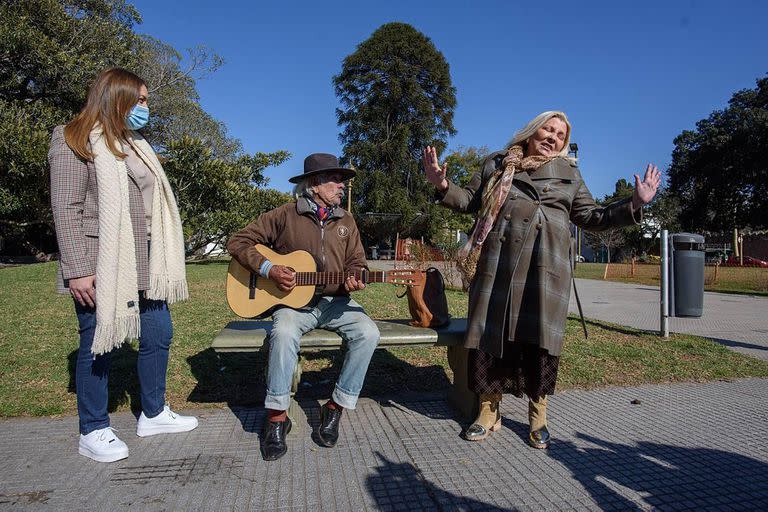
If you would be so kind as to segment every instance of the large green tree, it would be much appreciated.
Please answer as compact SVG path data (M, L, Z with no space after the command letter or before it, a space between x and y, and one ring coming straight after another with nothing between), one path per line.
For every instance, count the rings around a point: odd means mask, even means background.
M725 109L715 111L707 118L696 123L696 130L684 130L675 140L672 163L668 171L670 192L680 200L680 223L686 230L727 231L735 227L748 227L754 229L768 229L768 78L757 79L757 87L736 92Z
M82 106L89 86L98 74L107 67L118 66L134 71L145 79L150 90L151 122L142 132L168 163L169 179L186 187L179 195L181 215L189 222L187 246L196 249L201 241L220 241L223 232L232 232L234 219L241 220L278 200L275 193L260 194L259 189L266 185L262 169L287 159L287 153L245 155L239 141L229 136L224 125L210 116L200 106L195 81L212 73L221 65L222 59L203 46L191 49L184 56L162 41L134 33L134 26L142 21L139 12L121 0L4 0L0 5L0 239L42 259L55 248L52 217L49 204L48 145L52 128L71 119ZM225 207L244 213L242 219L224 212ZM217 197L225 197L215 209ZM215 191L210 187L213 182L220 188ZM206 198L195 193L206 190Z
M332 79L341 106L337 111L338 124L343 128L339 138L343 144L343 159L357 166L359 173L354 184L354 211L365 220L361 224L362 235L369 241L392 237L398 232L402 235L419 236L433 234L442 224L430 199L433 192L420 171L420 155L424 146L432 145L443 151L447 137L455 133L452 120L456 101L447 62L428 37L406 23L388 23L380 27L351 54L344 59L340 73Z
M123 2L36 0L5 0L0 5L0 219L0 236L7 241L12 240L39 256L51 248L52 221L49 204L47 162L46 157L50 133L53 127L68 120L84 101L88 85L99 71L107 67L117 65L133 68L137 65L140 40L132 31L133 24L140 22L138 11Z

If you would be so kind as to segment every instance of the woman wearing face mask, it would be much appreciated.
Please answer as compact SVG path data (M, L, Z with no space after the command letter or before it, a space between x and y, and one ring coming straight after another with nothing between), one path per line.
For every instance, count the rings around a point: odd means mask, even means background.
M436 150L430 146L424 150L423 163L428 181L434 185L441 203L454 210L476 214L477 220L467 245L460 252L459 269L470 284L468 322L464 347L471 349L468 370L470 386L479 396L479 415L463 436L470 441L482 440L502 426L499 405L503 393L529 396L529 444L535 448L548 448L550 440L547 419L547 397L555 388L568 308L571 278L569 222L588 230L598 231L630 225L641 221L641 208L653 199L660 182L659 172L654 165L648 165L643 180L637 174L633 197L600 207L595 203L573 159L568 156L571 127L564 112L548 111L538 115L514 136L505 150L491 154L485 161L483 167L463 189L446 179L447 167L439 164Z
M76 368L76 384L80 431L79 453L100 462L111 462L128 457L128 448L112 431L107 412L110 353L126 340L138 338L140 343L137 364L142 410L137 427L137 436L189 431L197 426L197 418L177 415L165 404L166 375L172 327L168 305L188 297L182 227L174 196L162 167L152 148L138 132L149 120L148 91L145 83L134 74L119 67L103 71L90 88L85 105L77 116L66 125L54 128L49 153L52 207L60 255L60 269L57 290L72 295L79 326L80 342Z

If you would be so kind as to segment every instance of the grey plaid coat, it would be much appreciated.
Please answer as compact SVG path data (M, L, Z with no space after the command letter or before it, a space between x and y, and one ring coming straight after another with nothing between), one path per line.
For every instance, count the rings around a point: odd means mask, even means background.
M596 231L639 223L642 211L633 211L629 200L621 200L604 207L597 205L586 186L577 167L566 159L556 158L532 172L516 172L511 189L483 246L475 275L469 290L468 326L464 345L502 358L505 338L511 342L536 344L554 356L561 354L570 293L571 269L569 257L570 241L569 220L584 229ZM476 174L464 189L452 183L441 199L443 205L460 212L475 212L479 210L483 188L494 171L500 168L506 152L496 152L487 158L480 173Z
M58 293L68 293L68 279L95 275L98 250L99 223L98 218L98 196L95 166L93 162L80 159L65 142L62 126L57 126L53 132L48 155L51 185L51 202L60 256L57 289ZM139 290L147 290L149 281L147 232L142 195L138 185L129 168L129 206L136 250L137 274L137 285Z

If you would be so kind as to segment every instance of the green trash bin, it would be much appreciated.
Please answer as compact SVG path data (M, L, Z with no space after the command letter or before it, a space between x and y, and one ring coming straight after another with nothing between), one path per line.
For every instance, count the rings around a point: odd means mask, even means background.
M669 238L670 250L669 266L670 292L670 316L681 317L701 317L703 312L705 250L704 239L702 235L687 233L675 233Z

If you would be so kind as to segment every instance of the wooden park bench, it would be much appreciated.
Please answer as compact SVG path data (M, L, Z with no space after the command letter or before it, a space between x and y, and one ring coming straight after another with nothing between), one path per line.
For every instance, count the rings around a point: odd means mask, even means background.
M476 395L469 390L467 384L467 351L462 346L466 323L466 318L454 318L447 326L435 329L411 327L406 320L376 320L381 336L378 348L425 346L447 346L447 356L454 378L448 392L448 401L457 412L468 419L474 417L476 404ZM262 350L273 322L264 320L240 320L229 322L213 340L212 347L217 353L258 351ZM322 329L316 329L304 335L300 340L301 352L342 348L342 338L334 332ZM302 370L302 358L300 354L292 382L291 395L293 399L298 387ZM289 414L295 424L301 413L292 398Z

